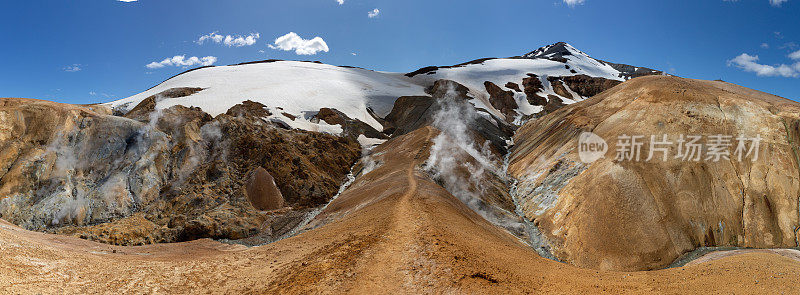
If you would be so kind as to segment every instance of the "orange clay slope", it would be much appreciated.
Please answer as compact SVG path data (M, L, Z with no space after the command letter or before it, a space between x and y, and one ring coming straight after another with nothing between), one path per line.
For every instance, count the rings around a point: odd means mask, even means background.
M632 273L598 271L578 268L544 259L516 238L485 221L421 172L420 166L427 157L431 139L438 131L427 127L387 142L376 151L384 165L358 179L312 223L321 226L291 238L260 247L227 246L206 239L189 243L133 247L115 247L80 240L25 231L6 223L0 225L0 293L240 293L245 294L374 293L570 293L701 293L796 293L800 288L800 263L782 256L766 253L742 254L684 268Z

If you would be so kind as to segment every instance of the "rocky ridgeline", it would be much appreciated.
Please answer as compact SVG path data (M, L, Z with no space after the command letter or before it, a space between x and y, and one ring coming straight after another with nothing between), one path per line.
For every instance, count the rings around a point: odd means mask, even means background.
M80 106L25 99L0 99L0 202L0 217L28 229L73 235L108 243L126 245L183 241L201 238L240 239L265 231L280 235L302 219L304 212L325 203L333 197L360 153L360 146L352 139L319 133L283 129L262 119L265 108L255 103L245 102L214 118L198 109L178 106L158 111L154 109L156 97L150 97L124 116L114 116L108 109L98 106ZM194 90L177 90L167 95L183 95Z

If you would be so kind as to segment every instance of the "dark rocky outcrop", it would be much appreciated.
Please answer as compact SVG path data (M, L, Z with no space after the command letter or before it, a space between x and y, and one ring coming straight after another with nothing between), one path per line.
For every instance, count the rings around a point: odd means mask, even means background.
M511 89L517 92L522 92L521 88L520 88L519 84L512 82L507 82L505 85L506 88Z
M523 79L523 83L524 93L526 94L528 102L532 105L537 106L543 106L547 103L547 99L537 94L544 88L544 87L542 82L538 76L530 73L526 75L530 76Z
M472 98L469 94L469 90L466 86L451 80L442 79L435 81L433 85L429 87L425 90L430 96L437 98L443 98L450 93L458 99L466 100Z
M432 108L435 103L435 98L427 96L405 96L397 99L392 110L385 118L387 123L384 129L385 133L393 136L397 136L408 133L431 123L433 112Z
M516 110L518 106L514 97L514 93L511 91L505 91L501 88L492 82L486 81L484 84L486 91L490 94L489 100L491 104L494 108L498 110L506 116L506 120L512 120L516 114Z
M570 99L576 99L564 86L563 82L562 82L560 77L548 77L548 80L553 90L557 95Z
M237 117L243 117L247 116L256 117L268 117L273 114L266 108L266 106L260 103L251 101L252 100L247 100L239 104L238 104L230 108L226 113L227 115Z
M642 67L638 67L630 65L614 63L598 60L602 63L607 64L616 70L620 72L619 77L627 80L639 77L654 75L664 75L664 72L648 68Z
M497 58L482 58L478 59L451 66L430 66L424 67L412 72L405 74L405 76L409 77L413 77L419 75L425 74L426 75L435 74L438 69L443 69L463 67L463 66L477 64L481 64L486 61L495 59Z
M574 76L561 77L561 80L572 90L583 97L587 98L592 97L602 92L622 83L621 81L605 79L606 78L592 77L585 75L578 75Z
M543 110L545 114L553 112L562 107L565 106L565 105L560 97L553 95L548 95L548 101Z
M179 88L172 88L161 92L155 95L148 97L138 104L132 109L126 113L120 113L117 109L115 115L128 117L129 118L133 118L147 116L154 110L157 103L164 99L184 97L189 96L203 90L203 88L196 88L183 87Z
M312 117L311 121L316 123L317 122L323 121L328 124L333 125L341 125L343 129L343 136L352 139L357 139L362 134L370 138L386 139L388 136L378 131L369 125L357 119L352 119L343 113L333 108L321 108L317 114Z

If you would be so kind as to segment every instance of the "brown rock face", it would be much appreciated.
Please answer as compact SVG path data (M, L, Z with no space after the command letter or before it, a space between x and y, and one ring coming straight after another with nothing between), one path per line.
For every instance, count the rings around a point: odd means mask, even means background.
M339 113L332 109L328 108L322 108L316 116L316 118L317 118L324 121L329 124L333 125L337 125L344 124L345 120Z
M437 98L441 98L448 94L449 91L453 91L457 97L465 99L468 97L469 89L465 86L458 83L454 81L442 79L435 81L433 86L425 91L432 96Z
M548 81L549 81L552 87L554 92L560 96L570 99L576 99L564 86L563 82L562 82L560 77L548 77Z
M249 116L254 117L267 117L272 115L265 107L263 104L255 102L247 100L240 104L233 106L225 113L230 116L241 117Z
M520 88L519 84L512 82L507 82L505 85L506 88L511 89L517 92L522 92L522 90Z
M514 115L517 115L515 110L518 106L515 99L512 91L505 91L501 88L493 83L488 81L483 83L490 96L489 101L493 107L501 112L505 115L507 120L513 120Z
M396 136L402 135L411 132L432 122L432 107L435 103L435 98L426 96L404 96L396 100L392 110L385 118L388 123L384 132L391 135Z
M545 113L549 113L553 112L562 107L565 106L565 105L560 97L553 95L548 95L548 101L543 110L544 110Z
M124 115L127 117L132 118L140 116L146 116L150 114L155 108L157 102L164 99L169 98L176 98L188 96L203 90L202 88L171 88L155 95L149 97L144 100L126 114L115 114L120 116Z
M562 77L562 79L568 87L580 95L587 98L592 97L602 92L622 83L619 81L606 79L604 78L592 77L585 75L572 76Z
M540 79L537 75L533 74L528 74L529 78L524 78L523 81L524 93L526 94L528 102L532 105L537 106L543 106L547 104L547 99L543 97L536 94L543 89L543 85Z
M245 185L248 198L255 208L261 210L275 210L284 207L284 199L273 178L263 167L259 167L250 173L250 177Z
M333 125L341 125L343 129L343 136L353 139L357 139L359 135L363 134L368 137L386 139L388 136L378 131L369 125L357 119L352 119L339 110L331 108L321 108L317 114L310 120L313 122L323 121L328 124Z
M665 267L682 254L701 246L776 247L796 247L798 243L798 196L800 192L800 171L798 165L800 130L800 105L782 98L727 83L693 80L662 76L648 76L631 80L587 100L564 107L522 127L515 137L516 144L512 153L509 174L519 180L517 196L527 218L539 227L544 242L550 244L553 254L559 259L581 267L615 270L645 270ZM592 163L582 163L578 153L578 136L588 130L606 141L608 150L604 157ZM698 161L677 158L679 135L701 135L702 159ZM643 135L640 161L616 159L617 151L626 145L618 139L623 135ZM733 136L730 157L716 161L707 158L712 135ZM751 138L762 137L758 157L745 157L740 162L735 154L739 135ZM667 160L662 160L663 150L653 149L654 159L647 161L652 136L666 135L673 144L666 146Z

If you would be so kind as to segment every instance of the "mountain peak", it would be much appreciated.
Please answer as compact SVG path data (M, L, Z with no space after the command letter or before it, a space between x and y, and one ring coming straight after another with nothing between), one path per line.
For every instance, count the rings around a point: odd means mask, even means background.
M571 45L565 42L558 42L553 44L545 46L524 55L521 57L532 59L542 58L558 60L563 59L567 56L576 55L583 55L588 57L589 56L577 49Z

